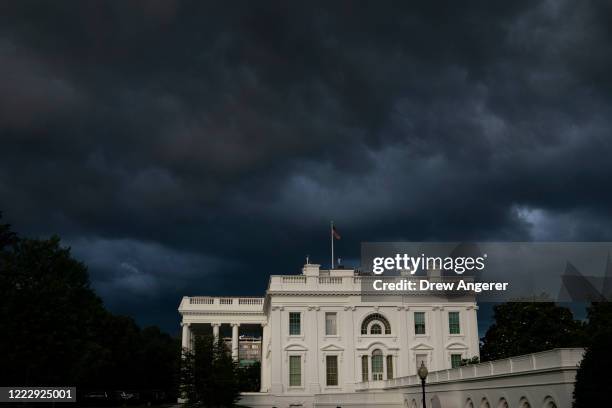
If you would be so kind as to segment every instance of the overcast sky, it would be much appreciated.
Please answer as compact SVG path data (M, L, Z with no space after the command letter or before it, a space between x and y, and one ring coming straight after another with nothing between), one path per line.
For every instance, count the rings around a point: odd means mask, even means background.
M298 273L308 253L312 261L329 265L329 220L334 220L342 236L336 253L349 261L358 259L360 241L443 240L612 240L612 4L608 1L548 1L386 2L379 8L372 2L175 2L163 0L123 2L3 2L0 6L0 210L15 229L25 236L44 237L57 233L89 267L93 285L112 311L133 315L141 324L160 324L165 330L178 331L177 305L183 295L262 295L270 274Z

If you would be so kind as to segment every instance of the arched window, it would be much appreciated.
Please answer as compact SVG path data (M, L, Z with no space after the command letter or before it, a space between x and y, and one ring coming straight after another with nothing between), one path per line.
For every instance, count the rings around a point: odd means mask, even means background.
M490 408L490 405L487 399L485 398L483 398L480 405L480 408Z
M498 408L509 408L509 406L505 398L501 398L498 405Z
M383 355L381 349L377 349L372 352L372 380L375 381L379 380L383 380Z
M548 396L547 396L544 401L544 403L543 408L557 408L557 406L552 397Z
M468 398L465 405L465 408L474 408L474 405L471 399L472 398Z
M522 397L519 402L519 407L522 408L531 408L531 406L526 397Z
M370 334L374 335L378 335L382 334L382 330L381 326L378 323L374 323L370 328Z
M384 327L384 335L385 334L391 334L391 328L389 323L387 319L382 315L378 313L374 313L367 316L363 321L361 327L361 335L368 335L368 327L372 322L376 322L381 328ZM370 333L371 334L383 334L383 333ZM374 327L374 323L371 327L372 328Z

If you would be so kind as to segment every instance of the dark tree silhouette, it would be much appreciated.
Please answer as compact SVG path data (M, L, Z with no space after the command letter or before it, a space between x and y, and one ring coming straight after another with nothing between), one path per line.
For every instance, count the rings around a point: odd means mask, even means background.
M81 392L90 389L118 389L159 390L165 392L169 399L176 395L176 376L180 351L178 341L154 327L141 330L131 318L114 315L108 312L90 286L87 268L71 256L69 248L62 247L57 236L44 240L19 238L5 223L0 226L0 337L0 385L76 385Z
M254 362L254 363L247 365L243 367L239 367L238 372L240 387L240 391L251 392L256 392L260 391L261 366L261 362Z
M558 306L551 302L512 302L498 305L494 307L494 323L488 330L482 340L481 353L481 360L486 361L542 351L560 347L575 347L584 345L584 326L580 321L574 320L572 313L568 308Z
M574 394L574 408L598 407L609 406L609 387L612 382L610 371L612 364L612 354L609 349L612 342L612 303L608 302L593 303L588 310L587 339L586 352L577 373Z
M198 336L194 338L192 351L183 350L183 359L181 367L181 379L180 394L187 400L186 407L226 407L233 406L239 397L239 383L236 363L232 359L221 338L215 343L212 336Z

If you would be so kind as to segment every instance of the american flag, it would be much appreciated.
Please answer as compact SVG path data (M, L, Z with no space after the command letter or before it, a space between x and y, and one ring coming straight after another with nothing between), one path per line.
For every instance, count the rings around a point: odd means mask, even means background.
M341 237L337 230L335 226L332 226L332 233L333 237L337 240L340 240L341 238Z

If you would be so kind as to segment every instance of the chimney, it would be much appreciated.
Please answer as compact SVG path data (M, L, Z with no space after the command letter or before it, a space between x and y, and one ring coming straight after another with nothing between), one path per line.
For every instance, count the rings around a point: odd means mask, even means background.
M310 276L318 276L319 274L320 265L318 264L312 264L308 263L310 264L305 264L303 268L303 275Z

